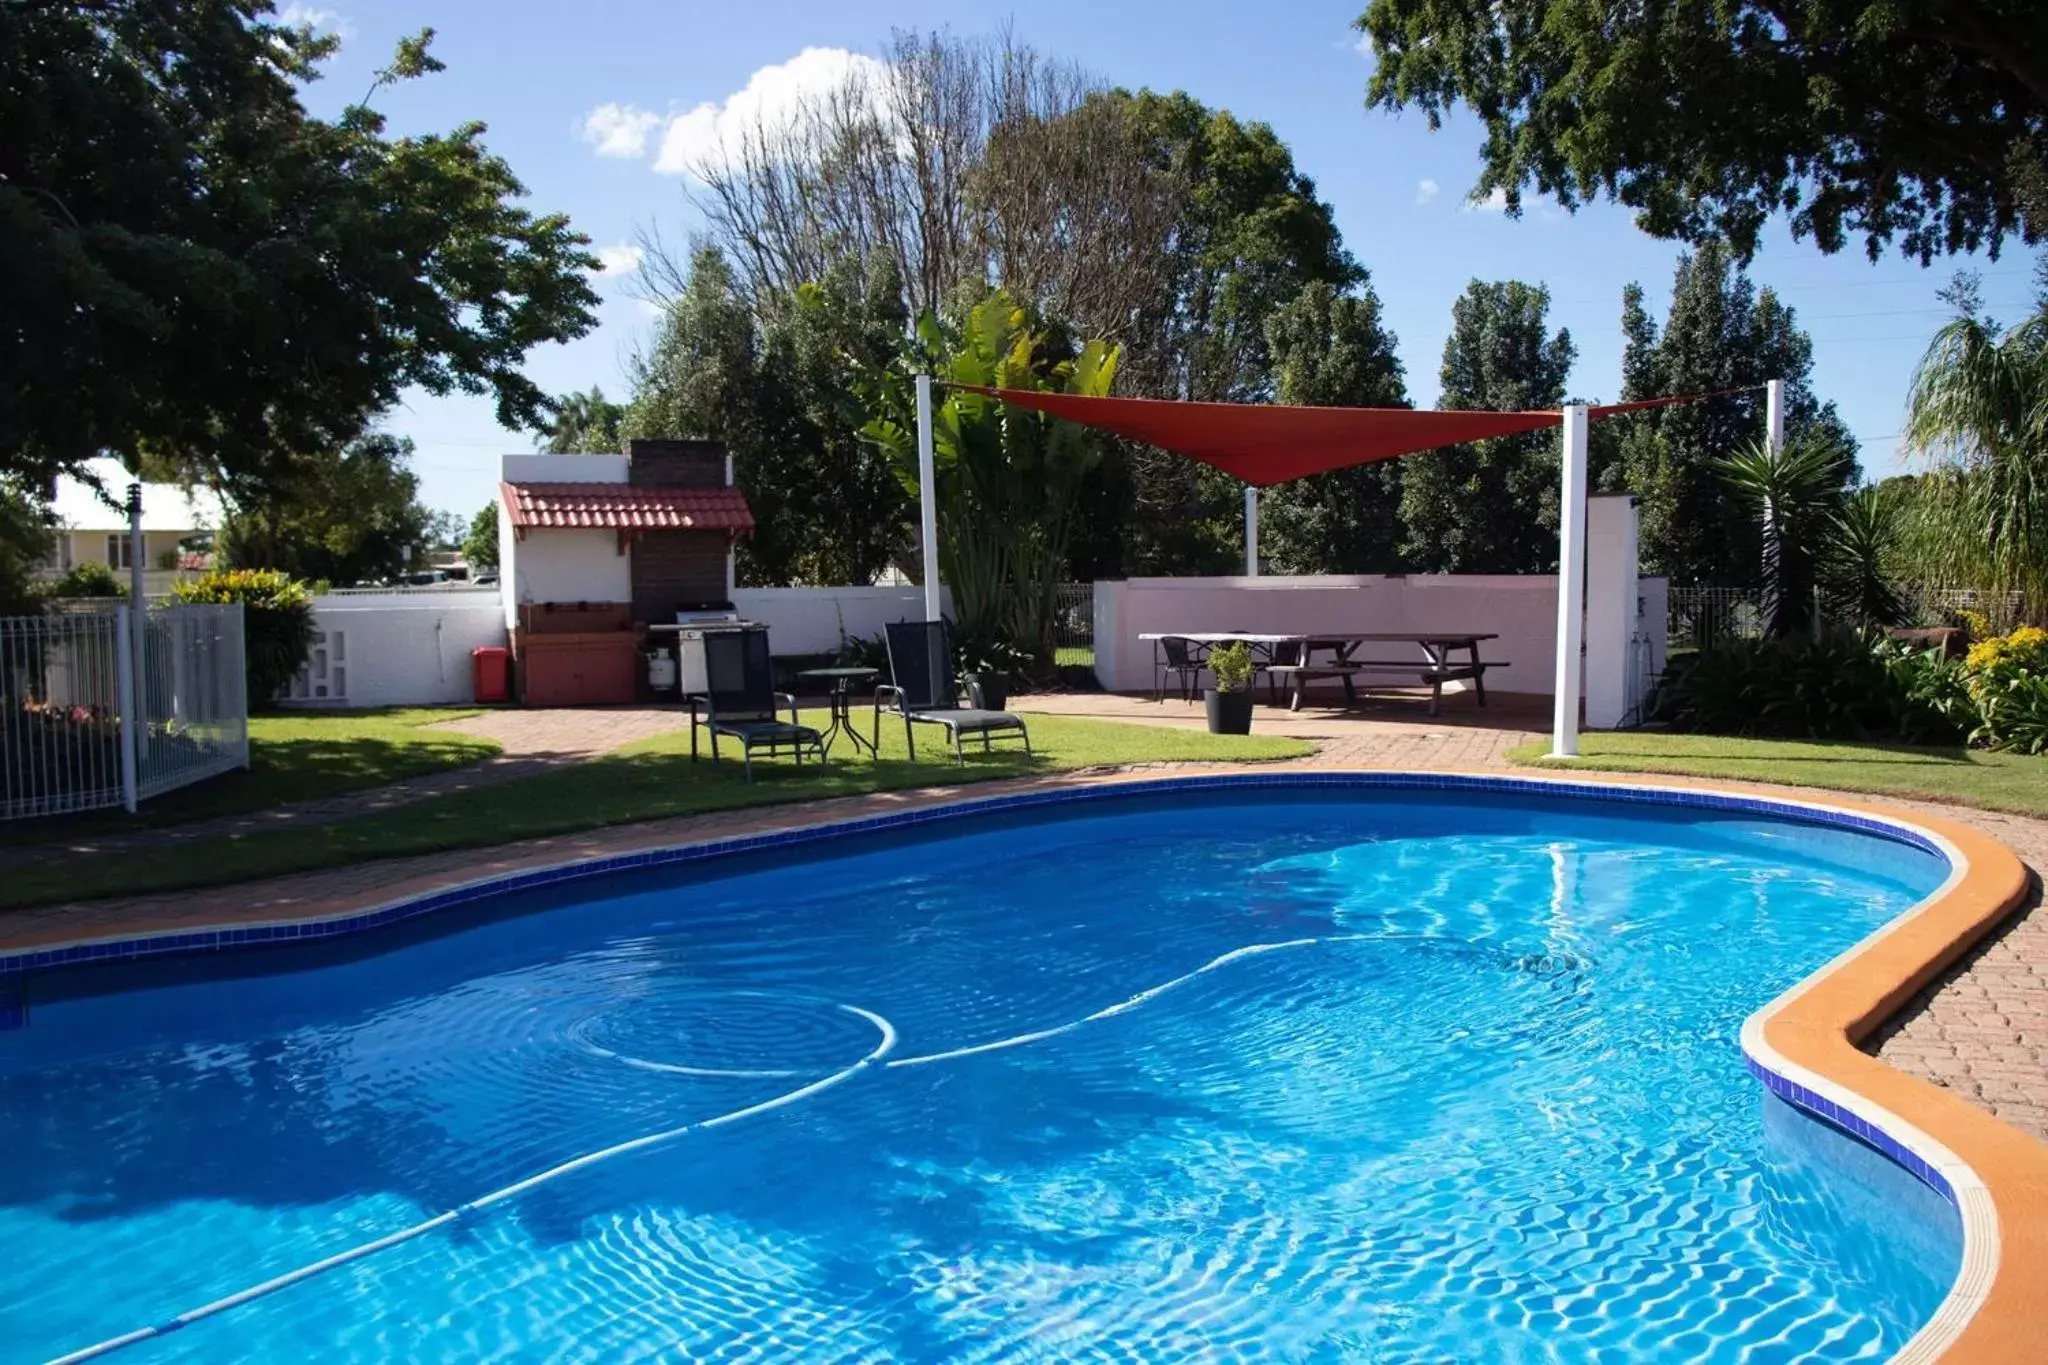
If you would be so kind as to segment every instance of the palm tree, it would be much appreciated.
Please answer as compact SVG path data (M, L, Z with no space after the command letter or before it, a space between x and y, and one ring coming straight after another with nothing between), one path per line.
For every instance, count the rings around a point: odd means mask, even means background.
M1948 477L1924 480L1922 515L1930 569L1957 585L1996 593L2021 592L2030 617L2048 611L2048 306L2007 332L1971 313L1953 320L1938 332L1915 373L1905 435L1910 446L1932 459Z
M1860 626L1880 628L1898 626L1906 620L1907 607L1898 590L1895 569L1901 540L1899 500L1891 489L1872 484L1858 489L1844 497L1834 512L1828 529L1827 562L1823 569L1836 609Z
M1761 520L1763 546L1761 612L1766 632L1775 636L1790 635L1811 627L1820 567L1852 462L1841 446L1801 436L1776 449L1761 439L1716 463L1716 473L1730 494Z

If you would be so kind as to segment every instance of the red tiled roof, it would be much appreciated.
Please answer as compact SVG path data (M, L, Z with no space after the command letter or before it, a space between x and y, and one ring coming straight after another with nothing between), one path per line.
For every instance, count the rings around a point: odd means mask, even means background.
M735 488L684 488L607 483L502 483L500 492L514 528L582 528L632 530L720 530L738 532L754 530L754 519L742 493Z

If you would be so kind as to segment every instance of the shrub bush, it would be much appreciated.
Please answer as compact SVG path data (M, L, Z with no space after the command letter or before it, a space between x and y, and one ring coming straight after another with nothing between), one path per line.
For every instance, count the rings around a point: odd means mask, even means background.
M94 561L86 561L72 566L62 577L47 585L42 591L46 598L66 599L120 598L126 596L127 586L108 565Z
M244 607L248 700L252 710L270 705L305 663L314 635L312 594L307 585L282 572L266 570L218 571L173 585L172 597L179 602L211 604L239 603Z
M1734 639L1717 642L1687 661L1674 662L1652 701L1651 716L1679 730L1768 737L1851 740L1891 739L1920 744L1959 743L1971 729L1972 711L1959 664L1941 658L1938 650L1914 650L1880 637L1842 631L1818 638Z
M2048 632L2036 627L2022 627L2006 635L1985 639L1972 646L1963 664L1966 683L1977 713L1971 741L1990 747L2038 754L2048 750Z

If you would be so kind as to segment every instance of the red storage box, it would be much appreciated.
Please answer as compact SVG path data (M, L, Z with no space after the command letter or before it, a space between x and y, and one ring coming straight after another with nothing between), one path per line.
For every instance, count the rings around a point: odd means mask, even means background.
M503 647L478 647L472 650L473 680L473 699L480 703L502 703L510 700L510 650Z

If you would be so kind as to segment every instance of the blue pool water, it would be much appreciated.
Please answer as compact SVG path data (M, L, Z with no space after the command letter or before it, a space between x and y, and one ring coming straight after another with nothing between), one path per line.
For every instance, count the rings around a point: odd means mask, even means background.
M1954 1279L1961 1236L1948 1204L1874 1153L1770 1100L1746 1073L1737 1038L1745 1015L1940 884L1944 864L1892 839L1800 824L1581 801L1414 791L1263 791L1120 799L532 892L342 942L33 978L28 1027L0 1036L0 1360L41 1360L141 1328L480 1200L420 1235L118 1351L111 1360L1170 1359L1555 1361L1883 1359L1916 1331Z

